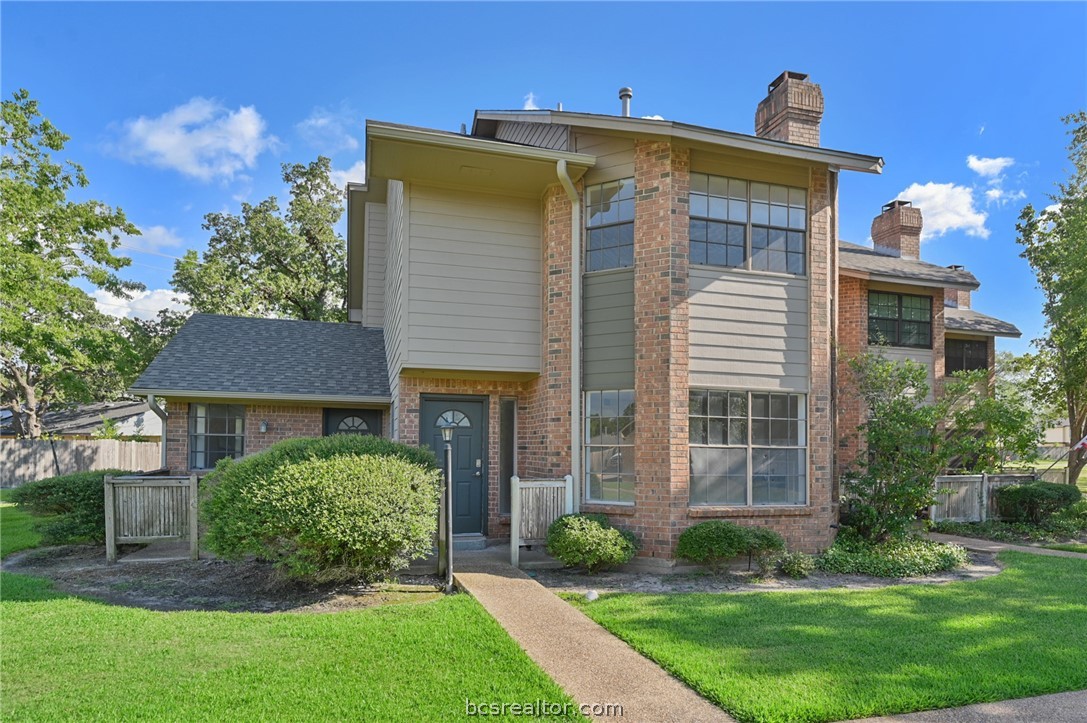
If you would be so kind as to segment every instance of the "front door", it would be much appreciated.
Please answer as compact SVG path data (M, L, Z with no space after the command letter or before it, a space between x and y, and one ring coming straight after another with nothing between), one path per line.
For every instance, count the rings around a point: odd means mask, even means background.
M485 406L483 401L458 397L444 397L435 396L424 398L421 405L420 424L420 441L429 445L443 466L444 444L440 427L449 424L455 425L451 444L453 461L453 534L483 533L487 472L483 451L485 447Z

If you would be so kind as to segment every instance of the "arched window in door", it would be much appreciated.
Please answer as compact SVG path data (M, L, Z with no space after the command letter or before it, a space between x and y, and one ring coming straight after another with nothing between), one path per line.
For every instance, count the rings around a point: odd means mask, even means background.
M359 434L366 434L370 432L369 427L366 422L361 417L352 415L342 419L337 426L336 433Z
M466 428L471 428L471 423L467 416L459 411L450 409L443 412L438 416L435 425L438 428L450 426Z

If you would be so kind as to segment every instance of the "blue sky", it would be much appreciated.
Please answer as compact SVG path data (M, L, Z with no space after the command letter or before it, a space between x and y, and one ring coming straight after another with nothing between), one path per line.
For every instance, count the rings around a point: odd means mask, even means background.
M117 313L144 313L165 303L173 258L188 248L204 248L203 215L284 193L278 165L330 154L341 179L360 176L365 117L456 131L479 108L555 107L588 112L618 113L617 88L633 86L633 112L748 133L767 84L785 68L809 73L825 92L824 146L884 156L884 175L843 174L840 201L842 238L863 243L880 205L904 193L922 207L927 222L922 257L939 264L963 263L983 281L973 307L1016 323L1025 333L1022 341L1001 340L998 348L1021 352L1041 330L1040 297L1015 242L1014 220L1027 201L1043 207L1067 168L1062 116L1087 106L1087 4L1075 3L542 4L46 3L4 2L0 37L3 95L25 86L40 101L45 115L73 138L64 155L83 164L91 181L89 195L122 208L146 235L124 242L134 261L128 275L148 285L149 295L123 306L102 307Z

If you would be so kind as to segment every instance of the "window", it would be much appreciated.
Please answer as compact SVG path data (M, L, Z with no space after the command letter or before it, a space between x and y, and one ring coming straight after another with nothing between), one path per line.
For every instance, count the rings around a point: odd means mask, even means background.
M245 407L241 405L207 404L190 404L189 413L190 453L190 469L212 469L220 459L241 457L244 453L244 439Z
M690 196L690 264L722 266L803 275L806 269L806 191L802 189L692 173Z
M369 427L366 422L361 417L352 415L346 417L339 422L336 429L337 433L344 433L369 434Z
M634 472L635 400L633 390L610 390L606 391L590 391L585 394L585 456L586 498L591 501L613 503L634 503Z
M628 178L607 183L589 186L587 190L587 211L586 215L587 245L585 268L586 272L633 267L634 233L634 178Z
M868 315L869 321L868 344L907 347L932 348L932 298L927 296L917 296L873 291L869 293Z
M501 398L499 409L499 470L500 474L499 495L499 513L510 513L510 478L515 475L516 465L516 423L517 403L516 399L508 398Z
M456 427L471 427L471 423L467 416L461 412L456 410L446 410L440 414L436 420L435 425L438 428L451 426Z
M945 374L949 375L955 372L988 369L989 365L988 356L988 343L984 340L947 339L945 345Z
M689 395L690 505L746 506L751 505L802 505L806 503L806 400L804 395L793 394L691 389Z

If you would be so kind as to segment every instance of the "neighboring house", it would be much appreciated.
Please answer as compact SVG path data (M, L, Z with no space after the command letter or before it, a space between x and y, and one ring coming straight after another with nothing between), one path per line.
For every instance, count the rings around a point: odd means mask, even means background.
M672 122L629 117L627 94L621 116L552 111L477 111L471 131L461 134L368 121L366 183L348 186L349 317L347 325L194 315L138 380L132 392L169 397L168 461L176 470L209 469L219 458L255 452L283 438L341 432L380 433L407 443L440 447L439 424L455 424L455 533L500 538L509 536L509 477L575 477L581 511L603 512L640 536L642 563L670 565L678 534L695 522L717 518L768 526L783 534L791 547L814 552L829 545L837 522L836 327L841 302L886 282L931 295L933 375L944 372L944 288L976 288L970 275L942 269L939 282L851 267L846 257L881 261L886 257L838 242L838 178L840 171L881 172L881 158L819 147L822 91L802 74L783 73L757 108L754 136ZM868 329L866 296L840 313L863 334ZM985 341L990 331L962 329Z
M162 421L149 409L147 401L125 401L93 403L46 412L42 420L43 432L57 439L92 439L103 430L104 420L115 420L117 433L120 437L138 437L149 442L159 442L162 435ZM11 424L9 413L0 420L0 438L13 438L15 434Z

